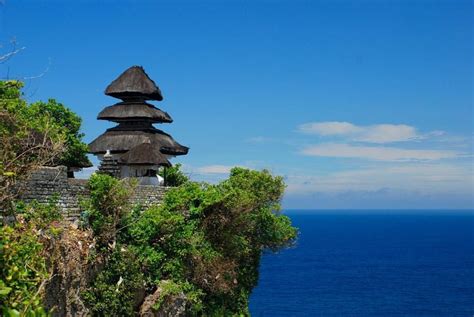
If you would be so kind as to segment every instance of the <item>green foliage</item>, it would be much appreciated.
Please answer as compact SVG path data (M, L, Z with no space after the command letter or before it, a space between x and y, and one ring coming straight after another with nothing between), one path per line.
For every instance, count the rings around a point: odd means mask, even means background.
M100 245L104 245L115 240L117 228L122 218L129 210L128 196L129 196L132 184L127 183L123 180L119 180L108 175L102 174L93 174L89 180L90 198L82 203L87 211L85 216L87 221L94 233L99 239Z
M62 217L54 200L47 204L30 203L32 204L19 203L16 207L17 222L12 225L3 225L0 231L0 310L4 316L46 316L47 314L41 305L41 287L49 276L46 265L45 248L39 236L50 238L58 235L61 229L57 224Z
M282 177L274 177L267 171L260 172L234 168L229 179L217 185L202 184L189 182L168 192L161 206L148 209L140 216L127 218L126 229L119 234L118 239L135 251L142 266L142 271L148 285L152 286L166 279L179 286L190 280L192 287L188 294L194 294L195 303L192 307L192 311L207 315L248 315L248 298L258 279L258 267L262 250L267 248L275 251L282 247L288 246L296 236L296 229L292 227L288 218L278 213L280 199L284 189Z
M190 313L196 313L202 311L202 303L200 299L203 294L198 290L190 283L186 281L182 282L177 282L166 280L161 280L157 286L159 290L159 297L152 307L156 310L159 310L167 299L175 297L185 296L189 303L192 303L192 307L189 307Z
M3 226L0 232L0 309L5 316L42 316L46 314L41 304L41 298L38 290L41 284L48 276L44 257L42 255L43 246L39 241L32 227L24 223L20 223L15 226Z
M35 201L27 204L21 201L17 203L15 213L20 215L27 222L32 223L39 229L49 229L52 224L63 219L63 216L61 212L57 203L59 196L52 196L47 204L41 204Z
M66 150L62 155L54 164L63 165L70 167L90 167L92 164L86 155L88 151L88 147L81 139L85 136L80 131L82 120L78 115L62 104L53 99L50 99L46 102L36 102L30 105L30 112L32 116L41 117L49 117L53 119L54 123L61 127L62 132L65 136L65 142Z
M63 164L67 166L79 167L92 166L86 155L88 146L82 142L83 135L79 132L81 119L65 106L51 99L47 103L39 102L29 105L24 99L21 90L23 84L18 81L0 81L0 144L2 144L2 151L0 151L0 208L3 214L12 209L12 203L20 189L19 184L33 171L43 165L53 166Z
M38 102L28 105L22 97L21 89L24 85L18 81L0 81L0 111L3 116L11 115L15 124L0 124L0 132L12 134L17 130L23 133L23 137L26 137L25 132L18 128L24 126L39 132L48 132L55 139L59 139L65 142L65 151L50 164L56 165L64 165L72 167L86 167L93 166L86 155L88 150L87 146L82 140L84 134L80 133L80 129L82 121L80 117L68 108L54 99L50 99L46 102Z
M144 296L154 294L154 310L164 309L177 298L186 298L186 310L189 315L222 316L248 316L248 298L258 279L258 270L261 254L266 249L276 251L283 247L289 246L296 236L296 229L292 227L289 218L279 213L280 207L279 202L284 190L282 177L274 177L267 171L254 171L234 167L228 179L216 185L187 181L167 193L161 205L152 207L146 210L132 209L126 203L131 190L128 184L106 175L96 174L89 180L90 198L87 202L87 220L99 244L101 254L107 262L82 296L94 315L107 316L134 315Z
M187 313L191 315L220 316L248 316L248 298L258 279L258 269L261 255L264 249L276 251L291 244L297 234L288 217L280 214L280 200L284 190L283 178L273 176L267 171L253 171L241 168L232 169L229 179L215 185L191 182L177 164L167 170L168 185L177 186L167 193L162 204L143 211L129 207L128 198L133 184L100 174L93 175L89 180L90 198L83 203L86 210L84 221L94 234L99 247L88 255L99 254L104 264L82 296L94 315L107 316L127 316L135 314L144 296L160 292L154 304L155 309L162 309L170 298L185 296L187 303ZM81 119L61 104L53 100L28 105L21 96L22 83L13 81L0 82L0 141L3 147L0 153L0 194L8 193L17 180L39 165L59 163L74 167L87 161L80 131ZM5 316L41 316L46 314L41 305L42 286L48 276L46 267L59 259L45 260L45 245L49 246L62 229L58 222L60 215L53 202L47 206L36 204L23 204L13 205L18 220L14 225L2 227L0 234L0 309ZM0 210L6 201L13 201L9 195L2 195L0 199Z
M13 190L19 180L25 177L30 172L41 165L51 163L56 157L62 153L64 137L59 129L53 124L51 119L47 117L36 117L31 114L30 108L22 97L21 90L23 83L16 81L0 81L0 144L2 144L2 149L0 152L0 208L4 214L13 207L11 203L19 189Z
M181 168L182 164L176 164L172 166L167 168L164 168L159 171L159 176L164 177L166 180L166 184L167 186L176 187L186 183L189 182L189 177L182 172ZM166 177L165 177L165 173L166 173Z
M127 250L118 245L111 254L105 267L98 275L91 286L83 295L90 308L93 315L104 316L133 316L137 305L135 296L137 292L144 292L144 278L140 268L141 265L134 253Z
M13 228L5 225L0 232L0 300L0 307L5 315L19 313L24 313L41 309L40 298L36 293L38 287L42 280L46 278L45 262L41 255L42 246L31 231L28 231L26 227L20 228Z
M118 316L133 315L143 299L137 294L144 296L152 294L158 289L159 293L153 308L159 311L169 301L184 296L187 302L187 312L192 315L225 316L248 316L248 298L258 279L258 268L261 254L264 249L276 250L289 245L296 236L296 229L292 227L288 218L278 213L280 199L284 189L282 177L274 177L267 171L259 172L235 167L228 179L216 185L202 183L186 182L168 192L162 204L142 211L128 207L128 198L131 188L130 184L102 174L94 174L89 181L90 199L84 203L87 208L87 220L99 244L99 251L107 261L82 296L93 314L103 316ZM2 271L0 287L1 304L5 314L19 312L43 314L39 288L47 275L43 247L34 233L47 230L54 237L59 214L52 201L50 206L19 204L17 208L25 216L15 227L5 227L0 237L1 265ZM23 266L19 263L34 261L31 265ZM17 250L9 254L4 249Z
M18 114L19 113L23 115L27 108L27 104L22 95L21 90L23 87L23 83L19 81L13 80L7 81L0 81L0 100L1 110L7 112L14 114ZM2 128L6 128L3 125Z

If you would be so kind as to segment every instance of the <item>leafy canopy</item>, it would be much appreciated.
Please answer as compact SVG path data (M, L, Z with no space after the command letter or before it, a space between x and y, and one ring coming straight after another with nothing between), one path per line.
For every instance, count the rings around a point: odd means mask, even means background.
M0 81L0 143L2 147L0 154L0 209L2 213L13 208L12 202L21 190L19 186L21 180L26 178L35 169L42 165L52 164L64 151L64 143L65 137L59 126L54 123L52 119L46 116L33 116L30 108L22 97L21 90L23 83L16 81Z
M10 117L17 126L22 126L43 133L49 132L51 138L64 140L65 145L64 151L58 157L54 157L49 165L65 165L69 167L86 167L93 166L86 155L88 150L86 145L82 140L84 134L80 132L82 120L78 115L62 104L51 98L46 102L39 101L29 105L24 99L21 90L23 83L18 81L0 81L0 115L3 117ZM13 132L11 124L4 122L0 128L3 133Z
M16 81L0 81L0 143L2 147L0 154L0 210L12 209L9 205L21 190L20 181L25 178L33 171L39 167L45 165L53 166L61 164L72 167L83 167L91 165L86 155L88 146L82 142L83 135L79 132L81 119L65 106L51 99L47 103L39 102L29 105L24 99L21 90L23 83Z
M70 167L90 167L92 164L86 155L88 151L87 145L82 141L84 134L79 132L82 123L82 119L78 115L62 104L53 99L50 99L46 102L36 102L30 105L30 112L32 116L41 117L50 117L60 128L65 137L65 143L66 151L53 163L56 165L64 165Z
M136 279L140 277L148 295L158 288L163 289L155 306L159 307L165 302L166 296L184 294L188 300L188 313L192 315L227 316L248 315L248 298L258 279L258 268L263 249L275 251L290 245L296 236L296 229L292 227L289 218L279 213L280 207L279 202L284 190L282 177L274 177L267 171L255 171L234 167L228 179L216 185L192 182L187 182L169 191L160 206L156 206L142 212L138 211L125 213L113 238L117 243L115 247L121 250L93 283L85 295L92 310L105 315L118 314L118 308L131 311L134 305L133 298L130 293L139 284ZM93 183L109 184L105 175L96 175ZM110 285L116 285L121 278L123 287L114 290ZM111 192L122 192L119 188L107 187ZM117 265L121 261L125 261L131 265ZM108 307L104 302L117 303ZM124 186L117 182L115 186ZM103 179L100 183L96 178Z
M166 186L176 187L181 185L189 181L189 177L181 170L182 165L180 164L176 164L170 167L160 169L159 174L162 177L166 179Z
M35 203L26 205L20 204L16 206L21 214L17 222L11 225L3 225L0 229L0 316L49 316L43 307L42 298L42 292L46 283L51 277L47 267L45 241L50 241L58 233L57 222L62 218L54 200L45 205Z

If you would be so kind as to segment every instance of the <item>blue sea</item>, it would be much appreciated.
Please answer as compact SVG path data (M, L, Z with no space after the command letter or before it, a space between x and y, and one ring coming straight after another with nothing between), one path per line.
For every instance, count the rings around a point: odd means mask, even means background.
M261 262L259 283L251 296L250 309L252 316L447 316L474 316L474 212L447 211L352 211L323 211L286 212L300 232L296 245L276 254L266 253Z

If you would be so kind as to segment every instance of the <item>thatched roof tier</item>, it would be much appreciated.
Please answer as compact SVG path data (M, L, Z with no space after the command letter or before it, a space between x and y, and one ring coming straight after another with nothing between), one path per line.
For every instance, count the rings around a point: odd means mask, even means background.
M153 147L151 143L144 143L137 146L120 156L118 163L120 164L133 165L154 165L170 167L172 165L168 160L165 155L160 152L157 147Z
M146 120L153 123L169 123L173 122L173 121L169 114L161 110L150 104L143 102L123 102L107 107L100 112L97 118L100 120L106 120L110 121L119 122L131 119L141 119Z
M120 168L118 165L117 161L113 159L113 157L109 154L110 155L105 154L98 168L101 173L104 173L114 177L119 177L120 175Z
M155 83L145 72L142 66L132 66L125 71L106 88L105 94L114 97L124 100L155 100L160 101L164 99L159 88Z
M141 144L145 143L149 143L154 147L155 147L163 154L176 156L177 155L187 155L189 148L181 145L174 140L171 136L158 129L149 129L145 131L133 131L115 130L112 128L107 131L89 144L89 149L92 154L102 154L109 150L113 153L124 153Z
M142 120L132 121L134 120L129 120L121 122L117 126L110 128L106 131L141 131L153 133L164 133L164 132L160 130L155 128L151 122L149 122Z

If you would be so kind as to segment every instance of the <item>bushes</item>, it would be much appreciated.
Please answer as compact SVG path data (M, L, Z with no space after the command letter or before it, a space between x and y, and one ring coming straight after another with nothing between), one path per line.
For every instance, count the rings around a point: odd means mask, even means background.
M60 242L67 241L65 234L59 234L64 227L57 222L59 213L56 209L39 205L23 205L15 208L11 189L38 165L62 163L71 166L87 163L79 131L80 119L67 108L53 100L27 105L20 92L21 82L0 82L0 140L3 145L0 157L0 208L5 215L12 210L18 221L13 225L2 227L0 234L0 308L4 315L27 314L32 316L45 314L41 304L42 287L49 276L47 269L58 267L60 252L77 255L100 252L101 265L90 265L96 270L79 284L65 283L73 273L75 281L89 270L76 270L68 276L64 269L57 285L67 285L64 294L71 295L71 288L81 285L85 289L81 294L93 315L134 315L145 297L153 301L153 310L167 310L175 297L184 303L187 314L217 316L248 315L248 298L258 279L258 267L262 251L267 248L275 251L290 244L297 235L288 218L278 213L284 185L281 177L274 177L267 171L258 172L234 167L228 180L216 185L191 182L180 170L179 164L167 170L168 185L177 186L167 193L162 204L143 211L129 207L128 200L133 184L104 175L95 174L89 179L90 199L84 202L85 212L84 222L93 232L94 240L88 235L77 234L62 247Z
M80 132L82 120L79 116L63 104L58 102L54 99L50 99L46 102L36 102L30 105L29 110L30 114L35 117L46 117L51 118L54 123L58 126L64 135L65 143L65 152L53 162L53 165L64 165L70 167L88 167L93 166L87 156L88 148L87 144L82 141L84 134Z
M86 210L85 218L96 236L98 237L99 243L103 246L110 242L115 241L116 231L121 220L130 210L128 199L129 194L134 184L119 180L104 174L93 174L89 180L88 184L90 191L90 199L83 202L83 206Z
M148 294L152 294L156 289L163 288L162 281L167 281L169 288L169 295L181 292L188 298L188 312L209 315L248 315L248 296L258 280L258 267L262 251L267 248L275 251L290 244L296 236L296 229L292 227L288 218L278 213L280 199L284 189L284 185L281 177L274 177L267 171L258 172L240 168L233 168L229 179L215 185L187 182L167 193L161 206L153 207L140 213L133 213L121 219L122 230L117 232L118 245L135 255L134 261L140 262L139 271L133 274L142 274L142 279ZM95 294L89 301L92 307L102 307L103 301L111 289L95 286L91 290ZM130 296L122 296L122 307L131 307ZM154 308L158 308L168 294L163 290ZM136 265L122 266L126 270L136 270ZM99 276L94 285L105 285ZM109 283L115 283L119 277L117 272ZM99 197L106 197L112 194L103 192ZM107 204L112 200L104 198L103 203ZM113 263L120 260L113 255ZM106 210L110 205L100 207ZM113 189L112 185L103 187ZM95 177L91 184L97 182ZM113 181L104 179L105 183Z
M56 227L55 222L61 217L53 201L47 205L32 204L28 205L22 204L17 207L17 214L21 213L15 225L3 225L0 231L0 310L3 316L46 316L46 312L42 307L41 297L44 284L49 277L45 255L45 247L41 240L48 239L50 240L52 236L56 236L60 229Z
M107 265L102 269L95 279L93 283L83 295L85 300L94 316L133 316L139 305L136 294L145 292L144 278L140 267L141 265L134 253L127 250L120 246L116 246L111 253L108 259Z
M136 314L140 308L163 312L186 310L187 315L224 316L237 316L248 315L248 298L258 279L258 269L261 255L264 249L277 250L290 244L296 236L296 229L292 227L288 218L278 213L279 201L284 189L283 180L265 171L260 172L235 167L228 179L216 185L188 181L168 192L161 205L144 210L134 209L127 202L132 185L106 175L94 174L89 181L90 199L83 204L87 207L85 223L93 231L97 244L88 240L86 249L94 248L100 255L100 265L95 266L93 257L88 261L95 273L87 277L80 295L92 315L106 316L127 316ZM45 248L34 234L47 230L50 237L54 236L56 214L51 210L43 210L39 207L23 206L22 212L29 221L19 222L18 226L5 228L0 237L2 280L0 284L0 294L2 309L14 309L42 313L40 297L40 286L47 276L46 265L55 263L44 262ZM32 264L20 269L19 262L32 260ZM15 274L16 270L26 270L23 278ZM3 252L6 247L16 249L14 253ZM181 305L178 310L172 305ZM69 288L65 293L70 294Z
M26 179L28 175L40 166L54 166L62 164L71 167L84 167L92 165L87 157L87 146L82 140L83 134L79 133L81 122L80 117L62 104L51 99L46 102L39 102L29 105L24 99L21 90L23 83L16 81L0 81L0 143L2 147L0 154L0 211L5 215L9 213L13 207L12 203L22 189L22 180Z
M65 138L59 126L49 116L36 116L31 113L31 109L22 97L21 89L23 84L17 81L0 81L0 142L1 146L0 157L0 212L4 215L11 213L14 206L13 202L21 189L20 181L25 179L30 173L40 166L50 164L64 152L64 142Z
M33 316L45 314L41 304L41 298L38 290L41 284L48 276L46 268L45 260L42 255L43 247L32 230L25 224L19 224L15 227L5 226L0 230L0 308L3 315L8 316L23 315L27 314Z
M166 182L166 186L176 187L181 185L189 181L189 177L182 172L181 168L181 164L176 164L172 166L165 169L166 168L160 169L159 174L160 176L165 178Z

